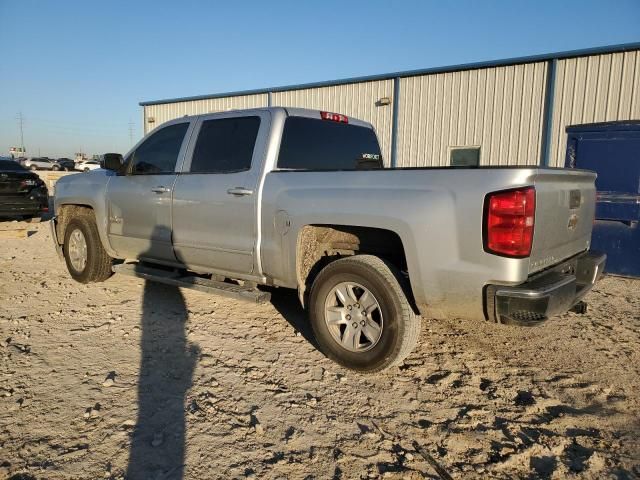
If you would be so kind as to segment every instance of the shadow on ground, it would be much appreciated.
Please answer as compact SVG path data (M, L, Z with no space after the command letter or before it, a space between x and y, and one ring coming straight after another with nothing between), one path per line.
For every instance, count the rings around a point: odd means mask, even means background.
M271 303L287 322L307 340L314 348L319 349L308 318L307 312L303 309L298 297L297 290L279 288L271 290Z
M188 311L179 288L146 281L144 286L141 325L141 361L138 385L138 415L131 441L131 449L126 475L127 480L148 479L183 479L185 467L184 463L186 443L185 397L192 384L192 378L198 355L198 348L186 340L186 326Z

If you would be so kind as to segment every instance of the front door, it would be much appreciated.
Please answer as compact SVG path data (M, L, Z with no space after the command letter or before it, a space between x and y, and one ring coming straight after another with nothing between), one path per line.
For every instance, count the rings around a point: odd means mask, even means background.
M122 174L111 177L107 187L108 233L110 244L119 256L129 258L145 258L170 262L176 262L171 242L171 203L173 187L176 179L176 170L180 165L188 141L189 121L173 123L158 130L145 139L128 157Z
M184 168L176 180L173 199L173 242L176 256L180 262L196 270L227 272L247 275L253 273L257 227L257 197L258 181L266 146L266 139L270 126L270 116L268 112L256 112L215 114L200 119L194 131L197 138L186 157Z

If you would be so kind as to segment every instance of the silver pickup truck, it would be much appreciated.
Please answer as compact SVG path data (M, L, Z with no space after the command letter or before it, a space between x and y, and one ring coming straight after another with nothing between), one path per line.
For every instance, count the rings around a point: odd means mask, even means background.
M365 372L378 371L401 362L413 350L420 331L420 315L468 318L510 324L533 325L576 306L601 275L606 256L589 251L595 201L594 173L583 171L533 167L443 168L384 168L376 135L371 124L335 113L289 108L266 108L185 117L163 124L145 137L125 156L105 154L102 170L61 178L56 186L53 234L59 254L64 257L71 276L79 282L104 281L115 271L165 283L263 302L269 299L269 286L296 289L309 317L319 346L328 357L349 368Z

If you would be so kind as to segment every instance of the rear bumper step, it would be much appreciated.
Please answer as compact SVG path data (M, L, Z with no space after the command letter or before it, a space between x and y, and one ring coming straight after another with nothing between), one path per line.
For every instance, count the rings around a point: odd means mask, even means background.
M138 263L126 263L113 266L113 272L136 277L156 282L200 291L224 296L237 299L246 300L256 303L265 303L270 301L271 293L261 291L254 288L244 287L239 285L211 280L188 274L181 274L180 272L151 267Z
M585 252L542 273L534 276L524 283L516 286L489 285L486 289L486 295L487 315L489 319L500 323L530 326L542 322L555 315L564 313L580 302L602 275L607 255L595 252Z

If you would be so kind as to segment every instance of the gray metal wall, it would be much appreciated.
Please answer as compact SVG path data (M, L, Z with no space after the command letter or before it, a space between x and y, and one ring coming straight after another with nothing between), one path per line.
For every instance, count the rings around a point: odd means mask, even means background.
M569 125L618 120L640 119L640 51L631 51L621 53L597 55L585 57L559 60L557 65L552 129L550 165L563 167L567 138L565 128Z
M546 80L546 62L401 78L398 126L398 153L397 166L405 167L424 166L445 166L450 164L450 147L463 146L480 146L480 164L489 165L539 164Z
M370 122L375 128L378 135L385 164L389 165L391 145L393 90L393 80L385 80L343 85L276 92L272 93L272 105L308 108L336 112ZM391 98L391 105L377 106L376 102L383 97Z
M144 132L145 134L167 121L187 115L192 115L230 110L263 107L267 106L268 102L268 94L257 94L255 95L247 95L209 99L188 101L154 105L148 105L144 107ZM155 122L148 122L152 117Z
M528 62L506 66L493 66L441 73L414 74L395 80L391 78L368 80L345 84L293 88L270 93L273 106L290 106L333 111L365 120L373 124L378 134L386 164L390 166L394 115L397 109L396 163L397 167L450 165L450 148L469 146L480 147L480 162L484 165L534 165L542 163L545 117L550 125L548 139L550 166L563 166L566 143L566 125L615 120L640 119L640 50L632 50L619 53L600 53L582 57ZM264 92L217 98L189 100L144 106L145 133L168 120L186 115L267 106L269 94ZM552 92L545 91L551 78L555 61L555 79ZM394 84L398 80L398 104L394 106ZM379 106L379 100L384 97L391 99L391 105ZM545 101L551 92L553 101L545 112ZM155 123L147 122L152 117Z

